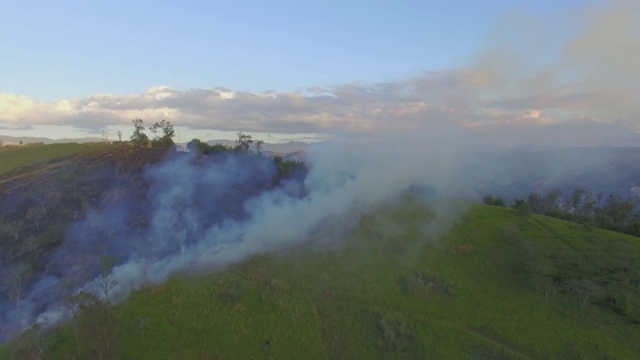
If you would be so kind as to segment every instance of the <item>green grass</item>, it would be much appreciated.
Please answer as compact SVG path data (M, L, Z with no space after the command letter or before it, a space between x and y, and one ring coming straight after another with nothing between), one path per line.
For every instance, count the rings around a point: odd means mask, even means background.
M464 203L449 214L437 214L423 203L407 198L404 202L386 210L365 216L340 247L324 248L316 243L299 247L284 254L260 255L225 269L204 275L176 276L166 283L136 292L126 301L110 309L116 318L121 358L126 359L459 359L594 359L640 359L640 326L619 310L604 305L607 296L599 294L583 308L579 293L570 291L562 284L589 280L601 287L605 293L613 292L617 268L630 269L640 251L638 238L539 216L524 217L509 209L474 204L463 212ZM73 358L75 347L71 324L55 330L44 343L53 359ZM633 274L624 295L634 297ZM630 299L629 312L638 310ZM450 229L441 228L445 223L453 223ZM81 350L90 355L88 346Z
M0 178L26 168L32 168L43 165L52 160L72 155L84 153L89 151L105 149L112 145L100 143L64 143L60 144L40 145L7 146L0 148Z

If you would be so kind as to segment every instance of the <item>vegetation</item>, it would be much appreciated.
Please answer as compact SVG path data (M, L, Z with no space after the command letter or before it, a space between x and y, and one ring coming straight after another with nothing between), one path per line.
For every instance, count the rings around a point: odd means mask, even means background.
M168 148L175 144L172 139L175 135L175 131L172 124L166 120L162 120L153 124L149 129L154 135L154 139L150 141L148 136L144 133L145 127L142 119L132 119L134 130L130 139L132 144L139 146L145 147ZM121 135L119 134L119 139Z
M512 207L519 210L523 214L532 212L575 222L589 226L595 226L636 236L640 236L640 214L636 210L636 203L628 199L623 199L617 195L609 195L605 200L602 194L595 195L579 188L573 191L570 196L563 197L562 191L554 190L544 196L535 192L530 193L526 199L516 199ZM493 196L489 195L484 198L484 204L504 206L496 203ZM485 200L490 198L492 202Z
M6 166L7 172L0 180L0 278L0 302L8 304L10 300L15 308L21 308L22 300L32 290L34 281L52 272L52 256L69 238L69 230L92 209L99 209L105 194L111 191L133 200L142 201L140 191L147 186L142 174L145 166L160 161L167 151L159 149L147 149L126 145L101 144L60 144L16 147L9 150L3 148L0 156L5 155L4 151L10 151L13 167ZM35 156L42 156L42 160L35 164L27 165ZM102 232L96 231L93 236L105 236ZM84 262L91 258L86 253Z
M198 139L193 139L187 144L187 148L192 151L205 155L228 153L238 153L243 154L264 155L262 152L262 146L264 142L262 140L254 141L251 135L245 134L241 132L237 132L236 146L227 146L219 144L210 145L202 142Z
M55 329L42 339L26 334L1 349L8 356L20 357L27 351L41 350L51 359L78 358L107 358L105 354L124 359L190 358L360 358L364 359L471 358L527 359L534 358L637 358L640 354L640 318L640 243L637 238L533 214L525 218L512 209L475 205L460 215L466 205L460 204L454 212L438 214L419 200L407 197L400 205L364 217L348 239L337 248L323 248L321 238L284 254L260 255L229 268L204 275L175 277L166 283L137 291L125 302L109 308L88 298L78 321ZM449 231L438 230L438 225L455 221ZM94 320L100 321L102 332L96 334Z
M501 206L501 207L505 206L505 203L503 199L499 197L495 197L491 194L484 196L482 200L484 204L488 205L497 206Z
M75 143L67 143L63 144L53 144L49 145L35 144L30 144L22 146L5 146L0 148L0 177L4 177L17 172L45 165L50 161L94 151L106 149L110 145L103 143L85 143L81 144Z
M144 132L145 129L143 119L133 119L132 121L134 128L134 130L130 138L131 142L135 145L146 147L149 142L149 138Z
M150 128L150 131L155 134L152 144L155 147L162 147L166 148L172 146L174 143L172 139L175 136L175 132L171 123L165 120L160 120L162 121L154 123ZM160 136L159 132L163 132Z
M147 230L151 214L147 211L149 180L144 174L147 167L165 158L187 157L188 155L164 147L154 148L106 143L81 146L86 151L69 156L58 156L61 145L46 145L15 147L18 151L10 150L16 160L31 159L36 154L46 154L52 158L27 167L17 167L25 161L14 161L15 167L7 167L8 173L4 178L0 177L0 301L3 313L12 309L20 309L24 299L29 296L39 280L47 276L61 277L65 271L59 260L59 251L72 243L81 246L89 241L99 245L78 253L66 254L67 261L82 267L81 273L73 274L86 281L98 275L102 294L106 299L110 299L110 291L118 282L110 274L111 267L118 264L118 260L108 259L110 242L118 238L117 225L105 226L105 222L97 218L114 207L131 210L131 216L126 216L126 226L134 232ZM246 168L265 163L263 176L248 179L242 184L236 184L233 193L208 193L201 198L216 203L215 211L211 211L206 221L213 222L224 216L242 217L245 212L244 199L276 186L299 175L303 178L306 168L299 162L281 161L282 171L272 158L258 151L242 152L232 149L222 154L188 157L195 169L224 161L223 156L235 156L233 163ZM5 336L4 324L0 324L0 336ZM84 282L75 279L76 287ZM117 254L125 259L129 254ZM64 148L76 149L75 145ZM95 220L87 221L91 215Z
M221 154L226 153L231 151L230 147L220 144L210 145L198 139L192 139L187 145L187 147L190 151L204 155L210 155Z
M236 154L254 156L258 158L270 158L262 152L262 141L253 141L251 134L250 136L239 131L235 146L227 146L220 144L209 145L198 139L193 139L187 144L187 148L191 151L206 156L213 155ZM277 183L284 179L295 177L303 178L306 174L308 169L305 163L301 161L291 160L284 159L282 156L277 155L272 158L277 170L277 179L274 181Z

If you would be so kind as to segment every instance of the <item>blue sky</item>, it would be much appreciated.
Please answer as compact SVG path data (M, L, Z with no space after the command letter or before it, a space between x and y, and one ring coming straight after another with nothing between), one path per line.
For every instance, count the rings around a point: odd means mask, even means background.
M248 91L289 90L314 85L330 85L356 81L388 81L426 71L444 69L464 65L481 46L492 25L507 11L522 9L542 13L571 8L571 1L317 1L180 1L48 0L44 1L3 1L0 13L4 53L0 60L0 80L3 91L26 95L39 101L84 96L94 93L123 93L138 92L159 84L184 89L195 87L226 87Z
M492 78L509 77L508 84L482 94L483 99L496 97L497 93L511 92L516 78L537 77L530 74L556 60L555 72L567 63L562 59L573 36L579 37L591 23L601 21L602 14L623 15L630 12L620 1L590 0L472 1L211 1L23 0L0 0L0 38L3 50L0 61L0 114L0 130L12 135L48 126L69 127L92 133L102 128L114 129L129 124L131 115L146 116L151 122L162 116L186 129L271 132L268 113L289 119L292 131L283 124L275 124L273 132L302 134L371 129L372 109L363 109L360 101L345 96L339 100L360 112L355 120L345 108L322 110L315 99L313 105L303 104L309 97L293 100L292 95L316 90L337 100L336 93L354 84L364 84L357 96L379 90L381 84L394 84L408 92L407 85L425 76L446 77L449 85L465 69L490 74ZM202 99L225 92L259 95L261 99L272 90L274 95L258 104L241 102L249 96L234 96L233 104L204 103ZM237 126L206 126L205 116L221 116L221 108ZM154 104L132 103L135 96L164 102ZM303 122L294 121L307 106L313 110ZM325 119L322 126L311 125L311 118ZM563 84L555 83L546 90L558 92ZM379 94L385 102L399 94ZM128 111L115 114L124 100ZM425 96L430 108L439 100ZM562 74L582 73L584 68ZM252 114L247 114L247 105L254 109ZM632 49L638 46L631 35ZM48 120L37 119L52 113ZM528 111L543 111L533 106Z

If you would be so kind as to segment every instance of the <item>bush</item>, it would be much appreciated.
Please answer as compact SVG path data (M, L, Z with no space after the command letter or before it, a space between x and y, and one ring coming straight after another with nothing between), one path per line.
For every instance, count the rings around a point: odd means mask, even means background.
M452 296L452 284L441 276L437 274L425 271L417 270L403 281L403 289L405 293L428 297L439 295Z
M413 335L404 317L399 313L388 312L384 314L379 315L378 328L381 334L378 345L382 351L390 352L401 353L407 350L413 341Z
M504 207L505 205L504 199L503 199L499 197L494 197L494 196L490 194L483 197L483 203L487 205L495 206Z
M519 204L518 205L516 208L517 215L522 216L526 216L524 217L530 216L531 212L531 208L528 202L523 202Z

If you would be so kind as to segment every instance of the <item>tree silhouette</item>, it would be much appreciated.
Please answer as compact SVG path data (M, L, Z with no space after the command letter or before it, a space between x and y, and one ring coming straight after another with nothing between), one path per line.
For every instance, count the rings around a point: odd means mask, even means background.
M235 150L239 151L240 152L245 152L245 153L249 151L251 147L251 144L255 142L252 139L251 135L248 135L241 132L237 133L238 138L236 141L237 146L236 144Z
M10 297L16 301L16 308L20 308L20 302L22 294L22 289L27 280L33 276L33 272L31 266L24 262L18 262L6 269L3 273L0 279L0 286L4 289L10 289Z
M154 147L171 147L174 143L172 139L175 135L175 131L172 124L165 120L155 123L150 127L150 131L155 135L153 142ZM158 133L161 132L161 135Z
M147 146L149 140L148 136L144 133L145 127L142 119L133 119L132 122L134 126L134 131L130 139L133 144L140 146Z

